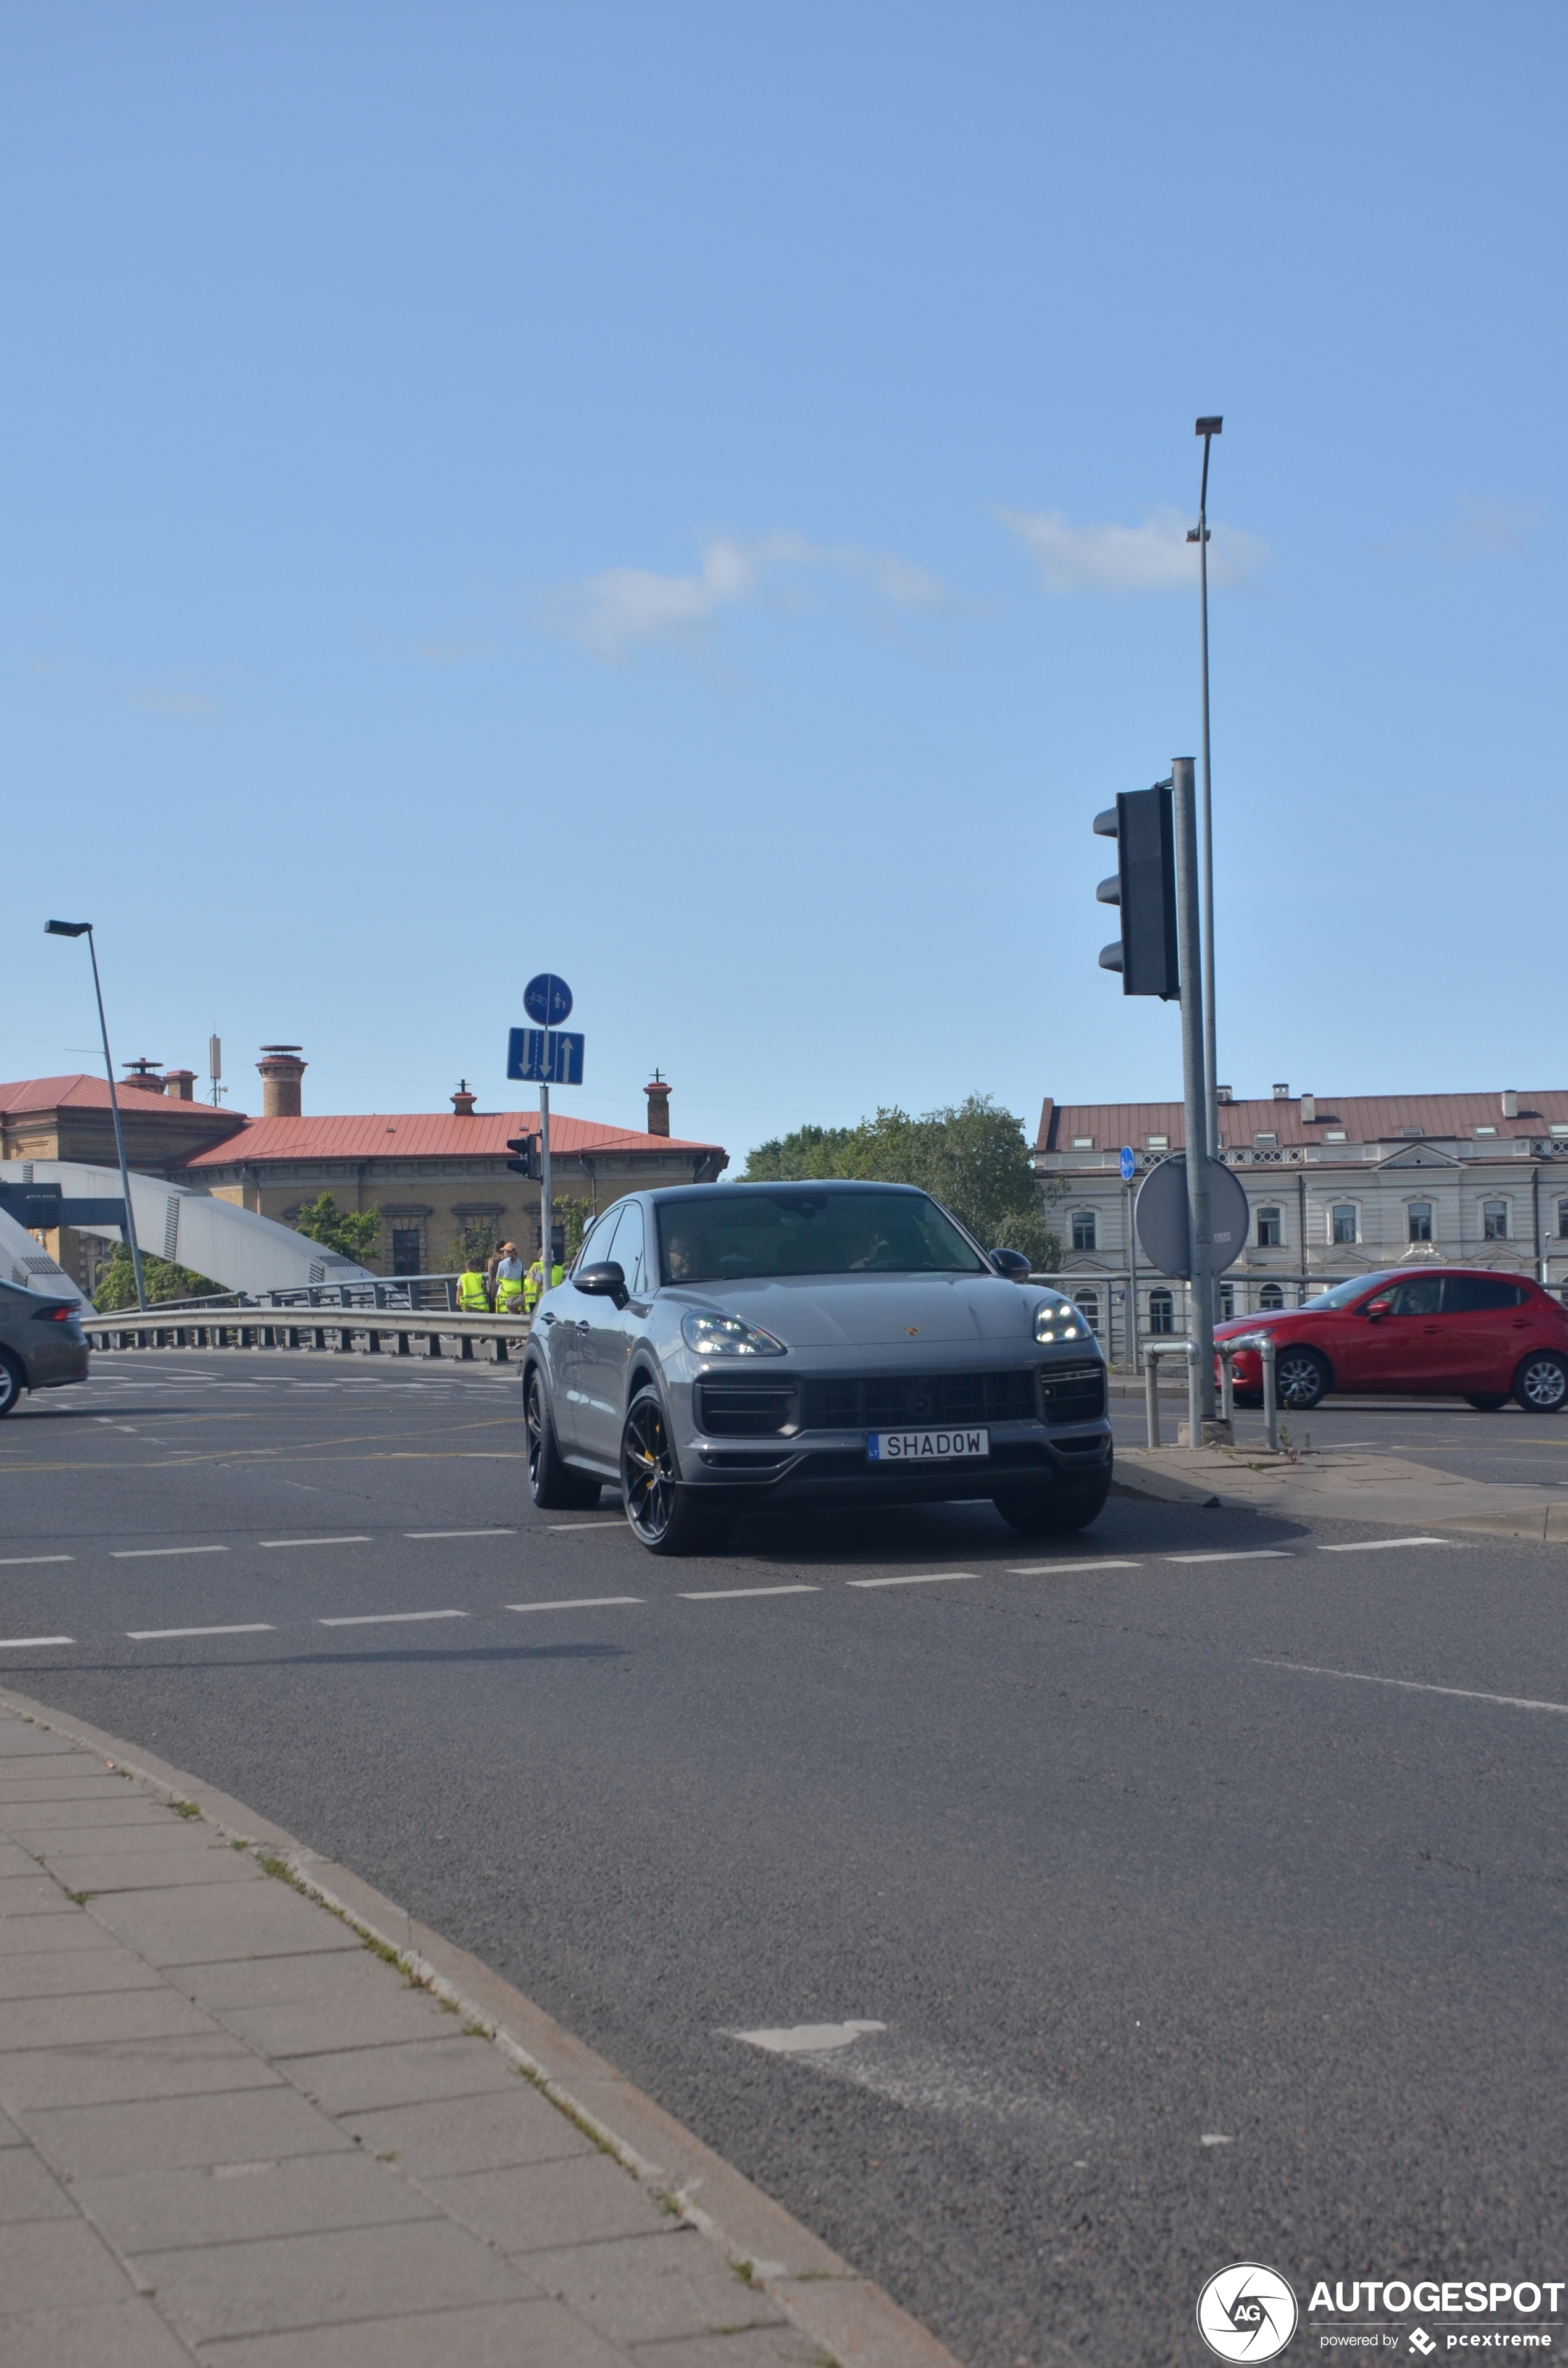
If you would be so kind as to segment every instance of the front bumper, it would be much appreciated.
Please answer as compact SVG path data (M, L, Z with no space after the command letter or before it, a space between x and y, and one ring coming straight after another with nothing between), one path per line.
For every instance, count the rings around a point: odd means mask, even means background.
M704 1489L722 1489L739 1502L801 1503L868 1506L991 1498L1001 1488L1028 1486L1066 1493L1096 1485L1111 1468L1112 1446L1109 1421L1102 1420L1057 1432L1037 1423L990 1424L990 1455L915 1466L871 1462L863 1431L801 1433L787 1440L689 1440L681 1455L682 1479Z

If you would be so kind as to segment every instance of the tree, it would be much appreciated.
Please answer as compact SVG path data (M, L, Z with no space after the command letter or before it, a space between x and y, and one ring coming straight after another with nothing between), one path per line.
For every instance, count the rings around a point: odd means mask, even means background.
M226 1287L185 1267L142 1252L143 1281L150 1304L222 1295ZM97 1285L92 1303L97 1312L105 1313L137 1305L134 1270L128 1245L120 1242L98 1271Z
M552 1226L561 1225L563 1235L563 1263L569 1267L574 1259L594 1212L590 1201L574 1196L552 1196Z
M900 1107L883 1108L851 1129L808 1125L757 1146L749 1156L742 1182L841 1177L918 1185L949 1208L986 1247L1011 1247L1025 1253L1037 1271L1057 1267L1063 1250L1044 1212L1063 1189L1054 1181L1043 1189L1038 1184L1022 1121L986 1095L971 1095L963 1102L913 1118Z
M382 1228L382 1213L379 1207L361 1212L340 1211L331 1194L324 1191L315 1201L301 1207L293 1220L294 1229L335 1254L363 1265L375 1254Z
M493 1223L488 1218L465 1222L452 1237L449 1249L449 1271L460 1272L486 1266L496 1247L496 1238Z

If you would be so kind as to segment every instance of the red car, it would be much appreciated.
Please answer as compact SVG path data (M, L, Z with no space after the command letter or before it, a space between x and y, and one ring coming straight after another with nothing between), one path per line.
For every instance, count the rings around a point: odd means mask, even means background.
M1261 1340L1270 1337L1275 1343L1277 1396L1282 1409L1310 1411L1328 1392L1456 1395L1482 1411L1497 1411L1511 1395L1528 1412L1559 1412L1568 1404L1568 1309L1530 1279L1472 1269L1427 1267L1381 1271L1337 1285L1296 1309L1236 1319L1217 1326L1214 1338L1241 1345L1233 1359L1235 1397L1244 1406L1262 1403Z

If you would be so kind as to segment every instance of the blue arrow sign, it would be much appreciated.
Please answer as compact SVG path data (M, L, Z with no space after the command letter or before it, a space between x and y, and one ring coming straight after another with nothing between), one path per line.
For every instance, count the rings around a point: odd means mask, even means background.
M543 1029L559 1028L570 1015L574 1003L572 992L564 980L552 973L540 973L530 980L524 992L525 1009L529 1019Z
M583 1079L585 1038L581 1032L516 1027L509 1031L506 1077L511 1080L553 1085L579 1086Z
M1135 1170L1135 1156L1131 1146L1122 1146L1119 1156L1119 1171L1123 1182L1129 1182L1132 1179Z

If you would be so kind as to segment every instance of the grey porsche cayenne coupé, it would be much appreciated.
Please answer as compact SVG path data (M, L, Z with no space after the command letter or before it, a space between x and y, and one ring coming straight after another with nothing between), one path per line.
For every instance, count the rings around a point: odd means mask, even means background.
M629 1195L596 1220L565 1281L541 1296L527 1350L523 1381L531 1495L541 1508L590 1507L605 1483L619 1486L632 1530L653 1553L710 1551L741 1511L799 1504L857 1506L988 1497L1016 1529L1032 1534L1075 1531L1098 1515L1110 1487L1112 1456L1103 1360L1094 1336L1062 1294L1028 1280L1028 1260L1011 1249L988 1252L929 1195L911 1186L833 1182L695 1186Z

